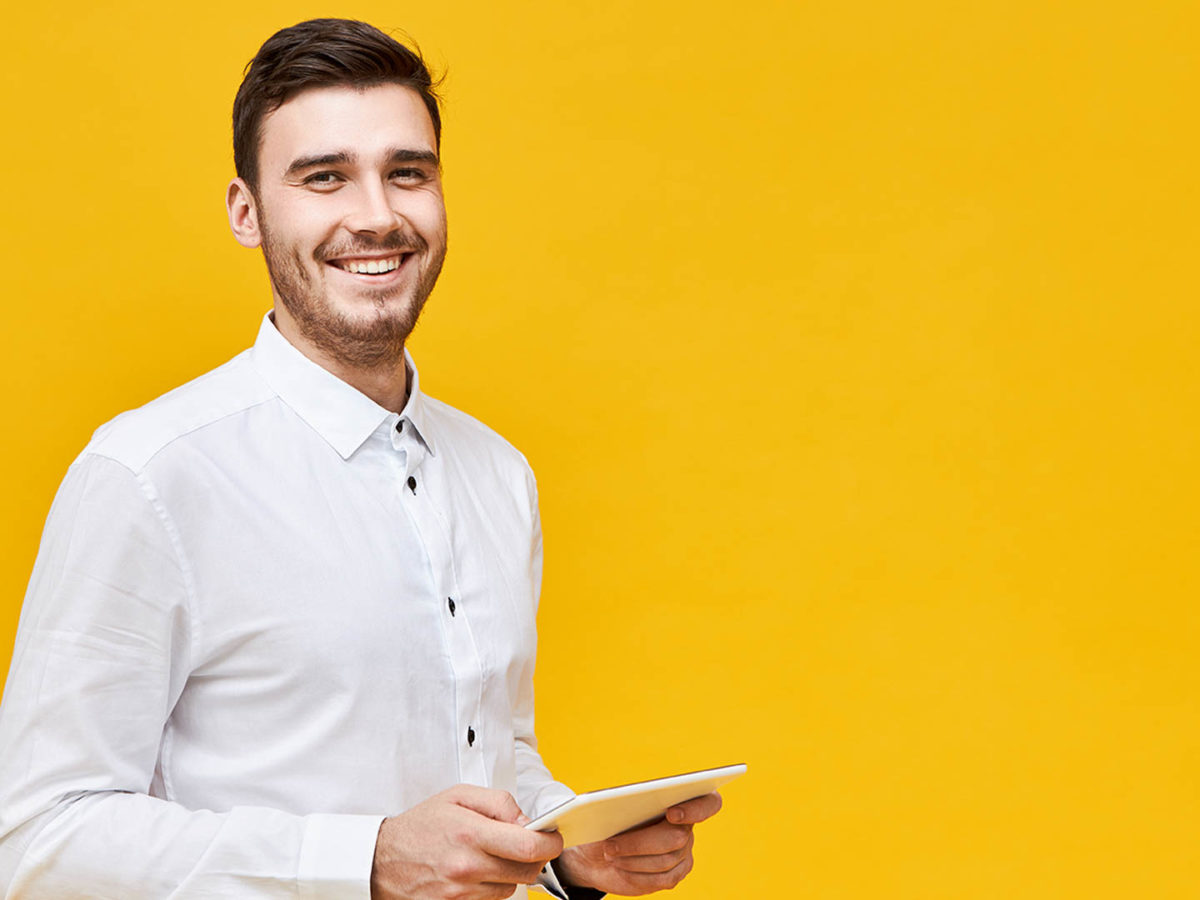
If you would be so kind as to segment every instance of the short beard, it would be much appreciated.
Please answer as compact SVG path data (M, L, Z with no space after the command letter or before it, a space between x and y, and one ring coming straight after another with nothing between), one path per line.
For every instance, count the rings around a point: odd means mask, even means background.
M330 358L352 368L366 370L393 368L402 364L404 343L415 328L421 311L439 276L444 260L444 246L415 286L410 302L398 307L387 303L397 289L375 291L375 315L365 321L352 319L330 305L323 292L316 288L297 251L288 251L276 245L265 222L260 222L264 257L274 291L306 339ZM394 233L373 247L332 248L322 243L314 253L314 258L324 264L324 260L366 251L399 250L420 256L428 252L428 243L419 235Z

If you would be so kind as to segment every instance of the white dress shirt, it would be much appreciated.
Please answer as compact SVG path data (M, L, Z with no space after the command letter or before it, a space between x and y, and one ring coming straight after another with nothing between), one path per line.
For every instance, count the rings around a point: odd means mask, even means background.
M254 346L219 368L103 426L71 466L52 505L24 605L0 716L0 894L25 897L366 897L380 820L459 782L509 790L531 817L572 796L543 766L534 739L535 616L541 575L541 537L534 477L523 455L480 422L422 393L409 355L411 394L402 414L391 413L299 353L266 317Z

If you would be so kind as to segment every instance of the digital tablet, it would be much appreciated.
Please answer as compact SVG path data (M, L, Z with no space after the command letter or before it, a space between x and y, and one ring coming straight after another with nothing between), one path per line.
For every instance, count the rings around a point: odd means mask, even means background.
M538 831L560 831L566 847L603 840L616 834L661 818L670 807L708 793L746 772L746 764L737 764L613 787L580 794L527 824L526 828Z

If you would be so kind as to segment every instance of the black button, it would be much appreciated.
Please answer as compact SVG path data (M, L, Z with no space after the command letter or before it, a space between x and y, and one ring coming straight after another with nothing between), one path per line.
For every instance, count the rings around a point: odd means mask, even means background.
M469 746L473 746L475 738L475 733L472 727L468 727L467 734L467 741Z
M395 429L398 433L403 431L404 421L399 419L396 424Z
M448 607L451 615L454 616L455 614L456 606L455 602L453 598L448 598Z
M407 480L407 485L415 496L416 490L417 482L414 476L409 476Z

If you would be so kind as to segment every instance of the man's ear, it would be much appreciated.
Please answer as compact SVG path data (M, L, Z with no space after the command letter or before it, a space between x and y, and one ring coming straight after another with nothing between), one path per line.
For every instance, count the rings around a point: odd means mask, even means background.
M260 246L262 238L259 222L259 213L253 193L243 178L237 177L231 181L227 190L226 203L230 226L236 240L245 247L252 248Z

